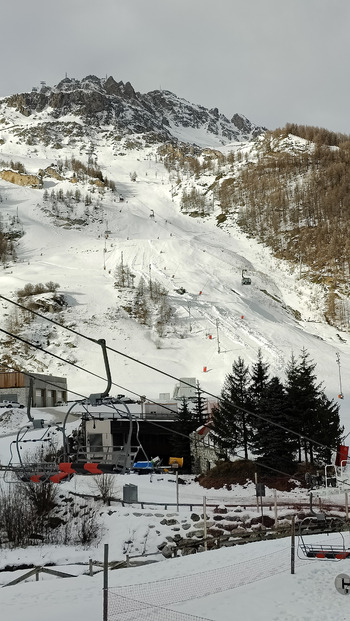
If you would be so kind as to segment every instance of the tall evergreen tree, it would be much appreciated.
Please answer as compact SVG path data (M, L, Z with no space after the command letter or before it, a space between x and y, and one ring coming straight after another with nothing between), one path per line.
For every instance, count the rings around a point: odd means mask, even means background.
M177 433L173 434L172 447L176 457L182 457L184 461L183 466L183 471L190 473L192 469L192 462L190 446L190 433L194 431L197 427L197 421L193 411L190 410L187 399L183 398L177 415L175 429Z
M258 408L260 400L263 397L268 385L269 377L269 365L263 361L261 350L259 348L257 362L252 365L250 388L249 390L250 396L251 401L254 408Z
M339 413L339 406L326 397L321 383L317 384L317 377L314 372L316 364L310 360L308 352L303 348L300 357L300 362L296 363L293 357L287 369L287 378L286 389L287 395L286 412L288 419L288 427L296 430L303 436L302 445L304 452L305 461L313 463L315 457L330 460L331 451L337 449L343 429L340 424Z
M266 392L269 380L269 364L263 361L261 350L258 350L257 362L252 365L250 376L249 394L250 408L253 414L250 418L251 434L256 436L257 431L261 428L258 417L260 409L260 403ZM253 416L255 412L257 416Z
M199 427L204 424L207 417L207 405L204 398L198 381L197 381L195 397L194 407L193 411L197 421Z
M300 407L300 398L299 367L297 361L293 352L287 365L286 374L286 382L285 386L286 390L285 409L287 427L292 430L295 434L302 434L302 430L303 424L302 419L302 411ZM300 435L299 436L295 435L297 444L298 459L299 463L302 461L302 444Z
M294 456L296 448L296 442L294 437L286 431L285 400L285 389L278 377L272 377L267 384L259 401L259 414L264 418L260 419L256 419L254 436L252 441L253 451L258 457L257 462L261 461L265 466L285 472L293 472L294 468Z
M249 370L240 356L232 365L232 372L226 376L219 403L213 414L213 428L216 435L219 447L223 450L225 455L233 453L239 448L243 446L246 460L248 457L248 448L250 436L250 422L249 417L244 410L250 409L249 388Z
M147 325L150 313L147 300L145 288L145 280L141 276L135 295L133 305L133 313L140 323Z

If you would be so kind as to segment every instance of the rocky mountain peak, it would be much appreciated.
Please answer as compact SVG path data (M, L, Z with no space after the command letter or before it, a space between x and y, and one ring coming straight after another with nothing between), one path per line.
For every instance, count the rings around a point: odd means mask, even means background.
M80 80L66 77L53 87L45 86L38 91L34 90L30 93L24 93L11 96L3 100L6 106L14 108L24 116L39 115L44 112L55 121L69 114L80 117L83 121L95 126L114 125L117 131L123 134L155 132L160 140L183 140L184 129L191 129L192 143L202 147L207 142L215 142L219 145L234 141L251 140L266 129L255 125L243 116L236 114L229 120L215 108L209 110L202 106L191 103L169 91L157 90L143 94L137 93L130 82L117 81L111 76L105 78L89 75Z
M256 126L243 115L237 113L231 118L231 122L243 133L250 134L255 137L264 131L267 131L267 128L263 127L263 128Z

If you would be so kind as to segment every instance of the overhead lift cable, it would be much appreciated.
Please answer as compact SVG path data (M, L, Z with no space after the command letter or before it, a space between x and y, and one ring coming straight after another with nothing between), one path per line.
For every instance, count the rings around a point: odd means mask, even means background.
M244 413L259 419L283 430L297 437L302 440L306 440L319 447L332 450L332 447L320 443L307 436L294 431L286 427L259 414L250 411L237 404L233 404L235 408ZM71 328L64 326L58 322L20 304L0 294L0 298L12 304L45 320L71 332L73 334L96 344L101 344L102 339L98 340L81 333ZM105 349L128 359L178 382L179 382L193 389L193 385L173 375L159 369L134 357L109 346L105 345ZM13 335L0 328L1 331L28 344L37 348L44 352L61 360L100 379L105 379L100 376L58 356L46 350L40 346L37 346L15 335ZM214 398L215 400L220 401L220 397L204 389L200 389L202 393ZM111 381L110 383L131 393L138 394L128 389L125 389L115 384Z
M104 378L65 359L54 354L45 349L22 338L12 334L0 328L0 330L13 338L16 338L29 345L41 350L65 363L69 364L100 379L105 380ZM327 449L331 447L319 443L307 437L292 431L277 423L271 421L257 414L244 409L240 406L235 406L242 411L283 429L297 436L301 439L305 439L317 445ZM259 466L265 469L290 477L290 473L285 472L271 467L259 462ZM122 387L114 382L110 382L115 386L141 397L138 393L127 388ZM149 424L162 429L167 429L165 426L150 420ZM173 429L174 434L187 438L187 435ZM162 404L162 407L172 413L175 413L172 409ZM232 454L240 459L245 459L243 456L235 452ZM35 376L21 370L21 372L35 379ZM218 399L218 397L204 390L201 391ZM86 399L87 397L74 391L71 392ZM18 369L13 369L4 363L3 366L12 370L18 371ZM46 383L52 386L56 386L52 382L43 380ZM94 339L88 339L95 343L98 342ZM149 399L149 402L156 404L157 403ZM203 425L206 427L211 427L208 425ZM62 388L58 384L57 387ZM189 386L193 386L190 383Z
M288 428L281 424L271 420L261 415L250 411L237 404L234 403L233 406L240 411L251 416L283 430L302 440L306 440L316 446L333 451L333 448L317 441L303 434L301 434ZM91 375L105 381L105 378L57 355L45 349L39 345L31 343L25 339L0 328L0 331L11 337L19 340L27 345L32 346L55 358ZM182 383L192 388L193 388L192 384L187 383L172 375L160 370L153 366L143 362L122 352L106 346L108 350L117 353L153 370ZM211 396L220 402L220 397L204 389L201 389L202 393ZM98 343L98 341L89 337L75 333L95 343ZM111 385L115 385L111 380Z

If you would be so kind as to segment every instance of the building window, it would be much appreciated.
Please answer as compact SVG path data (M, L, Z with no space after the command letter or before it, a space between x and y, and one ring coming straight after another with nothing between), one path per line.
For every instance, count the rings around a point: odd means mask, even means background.
M98 433L96 434L89 434L88 438L88 442L90 447L90 451L101 451L103 447L102 434Z

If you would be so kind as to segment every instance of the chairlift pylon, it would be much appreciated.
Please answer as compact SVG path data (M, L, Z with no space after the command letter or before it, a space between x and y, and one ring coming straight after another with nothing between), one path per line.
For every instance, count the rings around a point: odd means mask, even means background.
M340 355L337 351L336 356L336 360L338 365L339 379L339 391L338 398L340 399L344 399L344 395L342 391L341 369L340 356Z

